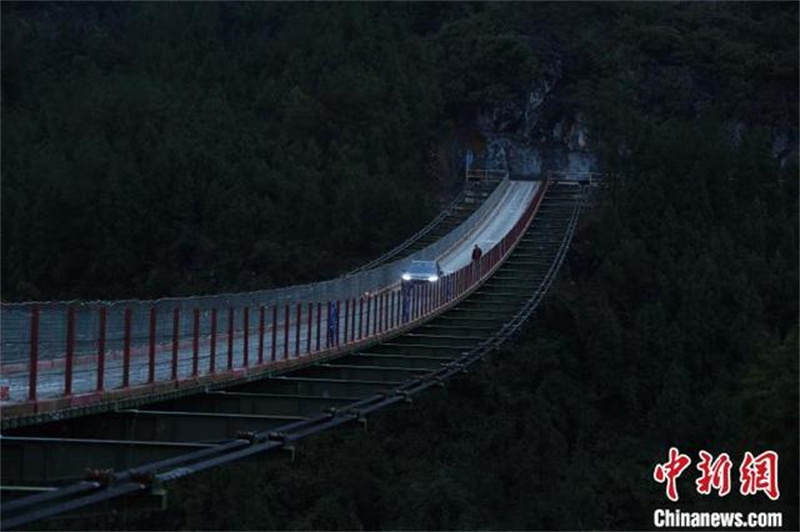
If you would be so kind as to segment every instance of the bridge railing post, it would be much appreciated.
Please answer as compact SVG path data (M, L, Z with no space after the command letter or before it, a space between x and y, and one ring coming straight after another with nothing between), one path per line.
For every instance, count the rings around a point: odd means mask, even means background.
M259 366L263 364L264 358L264 346L265 324L265 309L264 305L259 305L259 333L258 348L257 363Z
M384 322L383 320L384 326L384 331L387 332L390 330L390 326L389 322L390 310L391 308L389 303L390 293L385 291L384 295L383 308Z
M356 298L352 297L351 300L351 306L353 314L350 325L351 329L350 333L351 341L353 343L356 339L356 329L355 325L356 315Z
M344 340L343 338L344 345L348 345L348 330L350 314L350 302L348 298L345 302L344 328Z
M423 299L422 312L421 316L423 317L427 316L430 312L431 306L431 299L433 286L430 282L426 282L423 286L424 286L423 293Z
M242 366L246 368L249 367L249 342L250 338L249 323L249 306L245 305L243 309L243 357Z
M372 294L368 294L366 298L365 304L366 310L365 333L365 338L369 338L373 335L375 316L374 317L373 304L374 297Z
M130 386L130 373L131 351L131 333L132 311L130 307L126 307L124 310L124 336L123 359L123 375L122 388L125 389Z
M74 351L75 323L75 309L72 305L67 308L66 352L65 361L65 371L64 376L65 380L64 385L64 395L69 397L72 393Z
M384 292L381 292L378 296L377 300L378 314L379 319L378 322L378 334L382 334L384 331Z
M192 377L197 377L199 370L199 338L200 316L200 310L196 307L193 311L193 330L192 353Z
M395 326L395 292L391 290L389 298L389 330L393 329Z
M298 302L296 305L296 321L295 328L296 326L295 343L295 356L299 358L300 354L301 327L302 323L302 303Z
M379 334L383 334L383 292L379 292L375 297L375 303L376 316L375 324L377 325L375 333Z
M330 319L331 311L331 303L329 299L324 306L325 312L325 326L324 324L325 332L325 349L329 349L331 346Z
M235 325L234 316L235 310L231 305L228 310L228 322L227 345L227 371L231 371L233 368L233 348L235 332Z
M337 299L335 303L335 322L334 326L335 336L335 347L339 347L340 343L341 329L341 302Z
M211 331L210 335L209 372L212 374L216 372L216 358L217 336L217 307L211 309Z
M378 333L378 328L380 315L378 303L379 303L379 294L375 294L371 296L372 302L372 312L371 316L372 322L372 336L376 336Z
M318 353L321 349L321 320L322 306L321 302L317 302L316 330L316 350Z
M274 303L272 310L272 320L271 343L271 361L276 361L277 353L277 337L278 319L277 315L278 309L278 305Z
M288 302L284 306L284 336L283 357L284 361L289 359L289 330L290 312L290 308Z
M107 310L106 306L101 306L99 310L98 350L97 381L97 392L103 392L104 388L105 354L106 323L107 315Z
M30 327L30 344L29 363L30 367L29 378L29 385L28 396L30 401L36 401L37 397L38 356L39 333L40 313L40 309L38 305L31 306Z
M313 303L309 302L308 304L307 319L307 340L306 353L310 355L312 348L312 331L313 309Z
M396 296L395 319L395 326L399 326L402 325L402 313L403 297L403 293L402 288L396 292Z
M425 285L425 315L427 316L431 311L431 307L433 290L433 286L429 283Z
M385 299L386 295L384 292L380 292L375 299L377 299L376 306L377 304L378 322L377 332L380 336L385 330Z
M371 295L367 295L365 307L366 307L365 325L365 329L364 334L367 339L370 335L370 329L371 307Z
M171 380L175 381L178 377L178 356L180 340L180 310L178 306L173 309L173 329L172 350L171 373Z
M148 364L148 376L147 383L150 384L154 383L155 379L156 338L157 318L157 311L155 305L150 306L149 313ZM104 338L105 309L101 309L101 330Z
M363 306L364 301L364 297L359 297L358 316L358 340L361 340L363 337L363 330L364 304Z

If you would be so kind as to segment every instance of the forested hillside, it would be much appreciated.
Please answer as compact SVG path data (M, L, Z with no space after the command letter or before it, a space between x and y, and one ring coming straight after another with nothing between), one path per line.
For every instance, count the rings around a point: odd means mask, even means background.
M602 155L602 166L617 172L622 157L652 135L652 118L710 119L739 135L758 126L766 128L777 151L784 152L796 145L797 71L793 6L597 5L445 3L363 4L198 3L194 4L4 2L2 27L3 177L2 212L2 300L149 297L255 289L323 279L370 259L412 233L436 213L439 195L451 192L459 160L452 133L474 127L476 116L527 98L526 91L556 61L564 75L554 96L554 113L587 117L593 150ZM468 133L474 137L493 133L485 130Z
M315 5L299 6L260 3L132 4L3 4L3 99L2 292L5 300L31 299L153 297L263 288L322 279L371 258L409 235L436 213L439 183L429 164L442 104L441 93L431 79L432 62L408 26L413 18L402 6Z
M582 113L589 127L591 146L611 180L586 212L558 281L521 337L472 374L412 405L370 418L369 430L327 434L300 444L295 462L249 462L192 477L172 491L169 510L146 518L122 513L95 522L102 527L209 529L640 529L652 527L652 511L669 505L651 473L672 445L696 459L698 450L729 453L737 466L745 450L780 452L780 501L758 496L701 497L693 492L694 469L681 479L681 511L784 511L784 529L798 529L798 5L794 3L508 3L490 4L132 4L92 7L3 5L3 299L144 296L269 286L327 276L400 240L435 212L439 176L449 165L431 158L431 150L474 124L479 115L521 98L555 56L564 67L551 112Z
M587 212L560 278L521 339L468 375L408 406L370 418L368 430L325 434L299 446L296 462L249 462L182 483L170 510L153 518L128 521L135 528L219 529L233 526L239 529L366 530L651 530L653 510L669 506L662 486L651 479L655 464L666 460L668 447L675 446L696 460L699 450L729 453L737 467L745 451L775 450L780 454L780 500L772 503L765 496L743 497L738 492L738 468L731 471L734 491L725 498L695 494L693 469L680 479L680 511L783 511L785 530L798 529L798 344L797 167L780 172L762 138L749 139L736 153L729 148L723 133L699 124L669 122L654 128L652 139L632 155L630 176L599 195L597 204Z

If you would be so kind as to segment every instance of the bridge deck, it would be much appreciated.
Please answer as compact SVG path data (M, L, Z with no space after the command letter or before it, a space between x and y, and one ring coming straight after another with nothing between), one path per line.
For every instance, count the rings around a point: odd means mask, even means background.
M489 196L497 186L498 182L493 180L474 184L467 184L442 213L409 239L376 259L355 269L353 273L363 271L407 257L427 247L440 239L467 220Z
M371 341L426 313L439 295L429 292L418 294L422 287L415 287L415 305L408 318L403 317L398 273L381 291L357 298L331 299L324 303L303 301L269 307L234 308L225 304L219 309L176 308L174 318L155 311L148 327L146 311L131 312L125 334L118 331L112 343L110 331L105 333L105 349L98 340L97 315L81 315L71 341L68 325L55 340L49 332L39 339L34 392L31 393L31 375L34 369L26 360L28 356L24 349L5 350L0 385L7 386L10 393L3 428L27 421L10 418L26 417L29 409L15 407L33 396L35 402L50 401L48 405L36 404L35 409L44 412L35 422L46 420L47 412L102 409L93 403L106 401L106 391L135 388L174 382L181 386L192 386L197 381L206 384L223 373L240 370L245 372L262 371L265 364L295 361L309 355L317 355L362 341ZM499 192L492 209L447 250L441 261L446 274L454 274L469 264L473 243L478 242L487 249L500 241L517 222L539 187L531 183L510 183ZM38 320L56 333L54 323L64 322L62 310L48 312L49 320ZM472 214L482 200L474 198L467 214ZM104 351L101 371L98 352Z
M483 284L458 303L395 338L376 343L343 356L212 391L161 401L136 408L8 430L0 441L3 460L16 466L2 468L2 494L6 502L35 488L40 494L24 497L10 506L3 504L3 527L20 524L62 511L65 506L93 502L83 496L104 489L83 481L86 469L117 471L117 491L105 490L108 498L126 491L118 487L135 473L127 468L137 467L137 476L149 472L149 479L169 480L220 463L287 445L299 438L358 419L372 411L397 403L455 374L505 339L531 312L553 280L571 238L583 198L582 188L555 184L546 192L537 214L509 256ZM121 447L120 440L132 443Z

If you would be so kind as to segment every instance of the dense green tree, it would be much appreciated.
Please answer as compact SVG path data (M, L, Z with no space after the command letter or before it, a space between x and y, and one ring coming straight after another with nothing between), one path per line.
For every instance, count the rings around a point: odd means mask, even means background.
M366 5L309 5L300 10L278 5L213 4L192 6L43 4L34 8L4 3L3 35L4 61L3 299L146 297L259 288L323 279L377 254L417 228L435 211L437 186L426 169L424 155L441 105L427 52L405 28L411 16L401 6L379 9Z
M696 456L697 449L730 453L736 464L744 451L778 450L781 457L781 500L774 504L761 497L702 498L684 483L680 510L783 511L785 529L798 529L798 173L797 150L797 3L658 3L158 4L27 4L3 2L3 295L4 299L143 296L259 288L329 276L400 241L433 212L432 176L425 172L429 147L459 127L469 127L479 111L521 96L554 56L562 60L563 76L553 97L560 113L582 112L591 127L593 145L611 177L586 209L558 281L519 339L472 373L406 407L370 417L368 429L327 433L299 445L296 461L252 461L204 473L175 486L169 510L150 517L104 516L97 527L212 529L638 529L651 527L652 511L665 505L663 487L652 481L652 469L672 445Z

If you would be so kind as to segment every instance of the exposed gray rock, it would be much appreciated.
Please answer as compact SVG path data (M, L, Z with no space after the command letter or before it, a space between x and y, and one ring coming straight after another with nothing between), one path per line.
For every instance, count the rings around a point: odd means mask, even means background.
M507 139L500 137L492 138L487 145L485 162L486 168L504 170L510 170L508 160L508 148L510 148L511 142Z
M506 101L479 111L476 120L478 128L484 135L495 135L507 133L520 134L529 137L533 136L536 129L540 122L542 107L556 87L562 76L562 63L557 58L546 67L541 77L532 81L524 96Z
M533 82L528 93L528 98L524 116L525 120L524 129L521 133L527 137L531 137L541 117L541 109L548 96L556 87L562 76L562 62L559 60L555 60L546 68L543 76L539 79Z
M747 129L746 125L742 121L734 120L727 123L728 136L733 146L737 147L741 144L742 138Z
M790 148L790 137L789 132L785 129L777 131L773 136L772 149L773 157L780 158L788 152Z
M473 167L508 170L512 175L529 176L538 176L550 171L586 172L599 170L597 158L591 153L593 140L588 127L582 114L570 112L562 108L559 99L560 81L562 77L562 63L558 59L551 62L540 77L532 81L523 96L481 110L476 117L477 128L487 140L483 153L476 154Z
M508 170L512 175L523 176L538 176L549 171L580 173L597 171L598 163L596 156L587 150L573 150L563 144L530 142L522 136L495 136L487 143L486 158L482 161L486 168Z
M582 150L587 149L588 135L588 128L585 123L581 114L579 112L575 117L571 124L567 137L565 141L570 150Z

